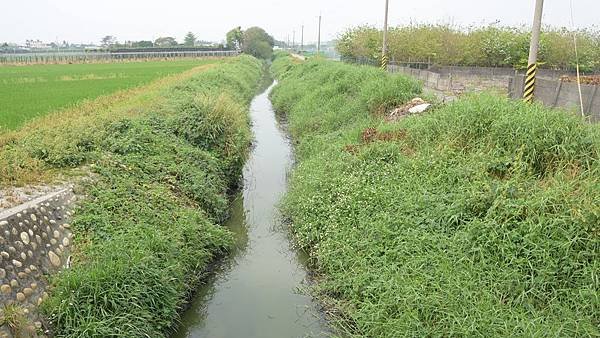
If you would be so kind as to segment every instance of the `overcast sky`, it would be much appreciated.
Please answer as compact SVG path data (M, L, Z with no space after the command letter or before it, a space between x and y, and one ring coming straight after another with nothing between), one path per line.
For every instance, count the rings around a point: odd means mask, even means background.
M0 41L23 42L27 39L40 39L46 41L92 42L97 44L104 35L115 35L119 41L130 40L151 40L161 36L175 36L180 42L187 31L192 31L202 40L221 41L228 30L235 26L249 27L255 25L261 26L278 39L283 40L295 30L299 41L301 25L305 24L305 41L315 41L317 33L317 16L322 12L323 20L322 32L324 41L334 38L346 28L361 24L382 25L383 19L384 0L161 0L4 0L0 0ZM397 25L413 22L442 23L452 23L463 26L488 24L500 20L500 24L511 25L530 24L535 0L390 0L390 24ZM600 24L600 0L573 0L576 27L587 27ZM569 0L545 0L544 24L571 27Z

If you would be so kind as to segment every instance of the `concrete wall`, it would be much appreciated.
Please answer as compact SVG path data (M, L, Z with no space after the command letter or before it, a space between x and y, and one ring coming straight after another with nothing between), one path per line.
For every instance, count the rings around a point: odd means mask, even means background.
M43 327L41 318L37 314L37 308L47 296L46 290L48 285L46 276L57 272L64 268L68 261L69 250L72 240L72 235L68 221L72 213L71 209L75 201L75 195L71 189L63 189L10 209L0 212L0 306L4 306L14 304L23 310L29 321L30 330L39 330ZM11 337L10 330L5 325L0 328L0 337Z
M403 73L422 81L425 87L445 92L459 93L465 91L477 91L493 89L499 89L509 94L511 98L518 99L522 97L525 75L515 75L514 70L505 68L465 67L440 67L424 70L396 65L389 65L389 71L393 73ZM536 84L535 99L549 107L556 107L579 112L580 102L577 84L564 82L558 79L560 72L548 70L541 70ZM592 122L600 122L600 86L582 85L582 93L585 112ZM550 74L551 78L542 76Z
M536 101L541 102L546 106L563 108L580 113L580 101L578 87L576 83L569 83L551 79L541 78L536 79L536 86L534 94ZM589 117L592 122L600 122L600 93L599 86L587 85L581 85L584 110L585 114ZM511 82L509 89L509 97L519 100L522 96L525 79L524 75L517 75Z
M441 91L448 92L478 91L492 89L498 89L508 91L508 87L510 82L510 77L505 75L482 75L463 73L440 73L430 70L424 70L395 65L389 65L389 71L393 73L402 73L416 78L423 81L424 86L430 88ZM485 74L486 70L481 72Z
M437 66L433 65L429 70L444 75L452 74L455 76L498 76L503 77L508 76L512 77L519 73L525 73L522 71L517 73L513 68L501 67L474 67L452 66ZM545 69L538 69L538 76L548 78L559 78L564 75L574 75L574 73L568 71Z

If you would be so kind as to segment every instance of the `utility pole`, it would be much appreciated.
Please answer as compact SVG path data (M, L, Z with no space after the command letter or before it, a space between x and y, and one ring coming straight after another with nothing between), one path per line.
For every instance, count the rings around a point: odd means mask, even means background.
M295 30L293 30L293 34L292 45L292 49L295 50Z
M384 17L383 38L382 54L381 69L387 72L388 64L387 41L388 33L388 18L389 0L385 0L385 13Z
M523 94L524 101L528 103L532 103L534 97L536 77L537 67L537 59L539 48L539 43L541 31L541 24L544 0L536 0L534 19L532 30L532 34L526 78Z
M300 52L302 52L304 48L303 44L304 42L304 25L302 25L301 32L301 43Z
M317 51L317 56L320 56L320 52L321 38L321 15L319 15L318 30L318 34Z

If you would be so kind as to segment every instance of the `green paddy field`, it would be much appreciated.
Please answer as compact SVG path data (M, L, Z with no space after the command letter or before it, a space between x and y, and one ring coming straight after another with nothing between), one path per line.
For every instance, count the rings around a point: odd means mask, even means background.
M182 72L199 65L214 62L214 60L195 60L160 61L94 64L66 64L44 65L14 66L0 66L0 131L8 129L16 129L32 118L43 115L55 110L71 106L87 99L91 99L148 83L155 79L168 75Z

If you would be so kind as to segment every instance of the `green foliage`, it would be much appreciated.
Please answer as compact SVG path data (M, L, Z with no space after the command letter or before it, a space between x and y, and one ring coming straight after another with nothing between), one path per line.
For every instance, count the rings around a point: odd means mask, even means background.
M272 37L261 28L259 27L253 27L246 29L243 33L243 37L242 50L246 53L261 59L270 60L272 56L274 44L275 42L273 37Z
M101 42L102 46L107 47L109 47L117 43L117 41L116 37L109 35L107 35L101 39Z
M6 66L0 68L0 124L0 129L15 129L21 126L27 121L55 110L74 105L85 99L93 99L101 95L106 95L114 92L148 83L155 79L187 70L213 61L185 60L163 61L120 63L56 65Z
M145 40L142 40L138 41L134 41L131 45L131 47L136 48L150 48L154 46L153 42L151 41Z
M196 43L196 36L191 32L189 32L185 35L184 40L184 45L187 46L194 46Z
M529 49L530 28L500 27L492 26L462 30L446 25L415 25L391 28L389 32L389 53L392 59L402 62L415 61L429 61L443 65L483 66L525 68ZM583 70L588 72L600 70L600 32L591 30L580 30L576 32L546 26L541 36L540 61L543 66L552 69L573 70L576 63L573 38L573 33L577 34L580 66ZM342 57L352 59L378 60L381 54L382 34L379 29L369 26L361 26L347 30L340 36L337 47Z
M236 27L228 32L226 35L227 48L235 50L237 50L241 49L243 42L243 38L244 34L241 28L242 27Z
M261 77L262 63L248 55L218 63L214 67L192 72L175 81L165 80L168 86L156 91L150 90L142 94L153 98L150 102L136 96L125 104L115 105L108 102L104 110L84 111L60 120L49 128L42 126L17 135L0 150L3 170L19 171L29 153L41 162L41 172L61 170L65 167L86 165L94 173L92 182L81 187L86 197L80 204L72 221L76 249L72 267L51 279L52 291L43 308L56 337L163 337L175 322L188 294L199 281L208 264L216 257L225 253L232 243L232 235L218 224L227 217L230 190L237 185L251 139L247 110Z
M597 125L590 125L569 114L485 94L472 96L422 115L391 123L383 121L366 98L381 95L375 102L403 102L419 93L411 81L359 67L314 61L296 64L288 58L278 58L272 66L280 81L272 96L276 109L287 114L299 161L282 209L290 219L298 243L310 253L312 266L322 275L317 290L340 313L339 328L350 336L373 337L435 336L558 336L599 336L600 249L598 196L600 192L600 133ZM396 98L376 89L380 77L397 84Z
M178 45L178 43L175 38L171 37L160 37L155 40L154 45L158 47L173 47Z

